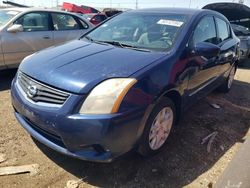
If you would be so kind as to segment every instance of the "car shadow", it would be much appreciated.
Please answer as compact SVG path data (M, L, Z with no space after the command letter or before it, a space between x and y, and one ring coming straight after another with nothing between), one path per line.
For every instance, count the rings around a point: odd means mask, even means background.
M0 73L0 91L2 91L10 89L11 85L11 81L12 81L17 71L17 69L10 69L8 70L1 70Z
M70 173L82 179L89 184L100 187L173 187L178 188L187 185L214 166L217 161L236 143L240 142L244 142L244 138L250 126L250 96L247 95L250 88L250 84L244 83L239 81L235 81L231 91L226 94L222 94L215 92L211 94L207 97L199 101L186 112L176 129L173 135L168 140L166 148L161 152L153 157L143 158L133 151L109 164L87 162L67 157L52 150L37 142L36 143L38 146L50 159ZM207 143L201 144L202 139L213 132L218 133L213 142L210 152L207 151ZM211 106L212 102L217 104L221 107L217 109ZM204 185L200 184L200 187L206 187L209 185ZM242 95L239 97L239 92Z

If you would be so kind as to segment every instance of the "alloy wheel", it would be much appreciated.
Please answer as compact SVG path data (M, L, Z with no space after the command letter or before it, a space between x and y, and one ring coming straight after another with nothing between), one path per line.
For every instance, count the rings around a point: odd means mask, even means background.
M165 142L167 139L170 133L170 131L172 127L174 118L174 114L171 108L169 107L165 107L158 113L151 126L149 134L149 145L152 150L156 150L160 148Z

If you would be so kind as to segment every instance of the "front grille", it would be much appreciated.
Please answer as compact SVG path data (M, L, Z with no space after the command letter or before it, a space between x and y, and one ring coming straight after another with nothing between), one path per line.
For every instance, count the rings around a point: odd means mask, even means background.
M31 78L23 73L19 71L18 74L17 80L17 84L19 85L25 96L26 97L30 100L36 103L45 103L50 104L61 105L66 101L69 96L69 94L65 92L55 89L49 86L47 86Z

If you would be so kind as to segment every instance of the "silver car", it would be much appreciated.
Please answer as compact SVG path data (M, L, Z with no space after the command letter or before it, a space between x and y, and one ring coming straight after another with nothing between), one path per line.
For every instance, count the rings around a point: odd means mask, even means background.
M91 23L77 15L61 11L51 10L45 9L23 8L12 8L8 9L4 9L0 10L0 69L16 68L22 60L25 57L35 52L40 50L60 43L78 38L85 33L90 30L93 26Z

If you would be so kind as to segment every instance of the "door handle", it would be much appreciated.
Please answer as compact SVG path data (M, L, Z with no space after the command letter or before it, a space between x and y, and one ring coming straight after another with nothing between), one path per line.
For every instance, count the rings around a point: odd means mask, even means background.
M43 36L43 39L50 39L50 36L46 35L47 36Z

